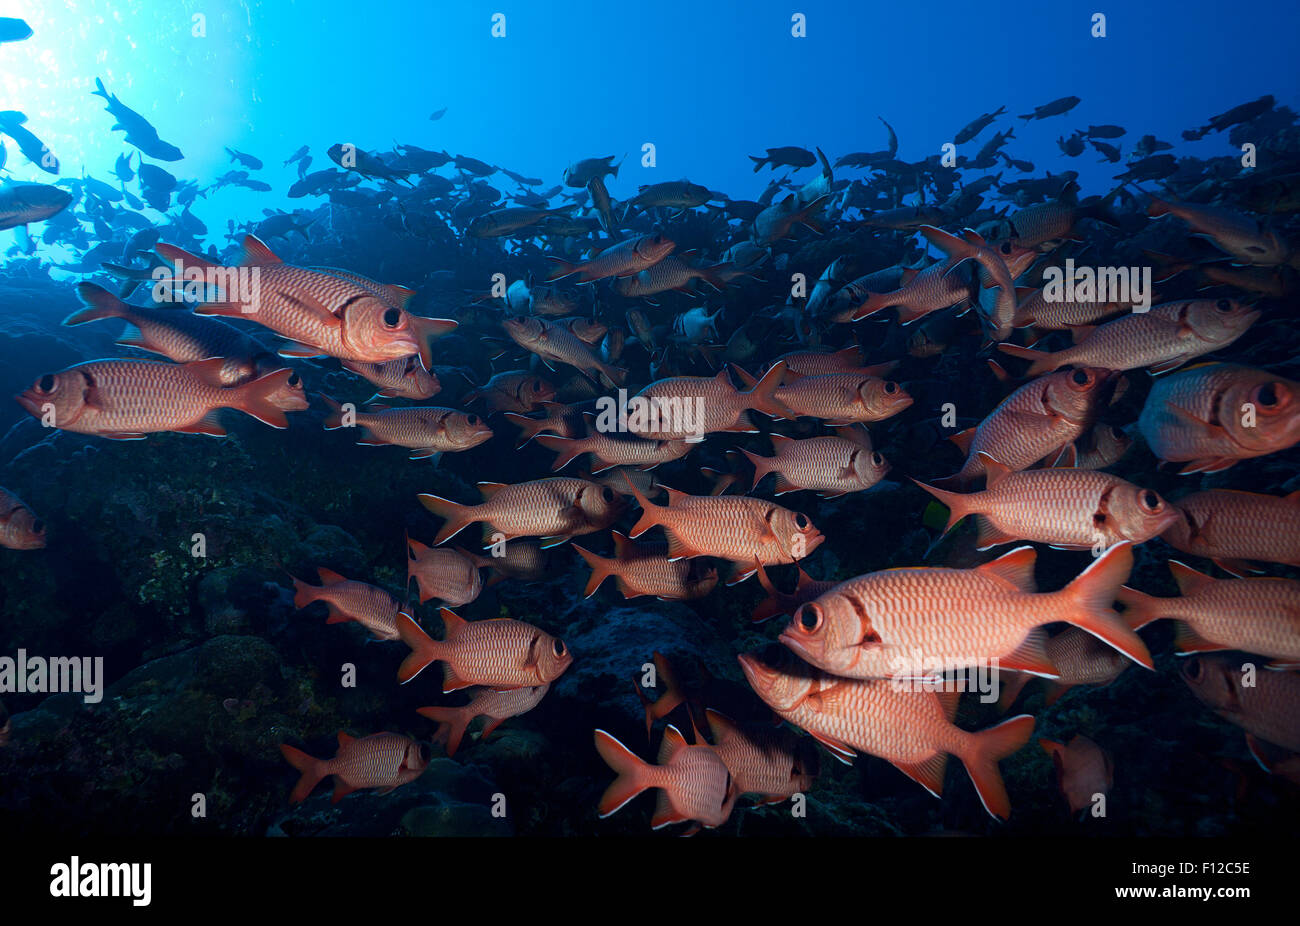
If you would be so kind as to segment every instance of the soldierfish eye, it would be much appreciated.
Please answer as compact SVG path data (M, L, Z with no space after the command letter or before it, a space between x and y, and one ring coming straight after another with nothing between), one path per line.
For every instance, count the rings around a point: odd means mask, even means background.
M1159 495L1153 491L1146 490L1140 493L1139 498L1140 504L1148 511L1153 513L1158 512L1163 509L1163 502Z
M383 313L382 320L384 325L389 328L397 327L401 320L401 314L400 310L393 308L389 308Z
M894 381L887 381L884 385L884 390L886 394L892 395L899 391L899 387Z
M479 424L479 420L478 416L472 414L467 416L467 423L472 426L476 426Z
M293 372L287 381L289 386L294 387L298 386L301 382L301 377L297 372Z
M1074 383L1078 385L1085 385L1091 380L1091 376L1086 370L1075 370L1071 378Z
M871 456L871 461L873 465L878 467L884 465L884 457L878 452L873 452Z
M560 657L564 656L566 652L566 647L564 643L561 639L556 638L553 643L553 651L555 656Z
M32 525L32 532L36 534L40 534L45 532L45 525L43 521L37 518Z
M1231 311L1232 307L1232 302L1227 299L1221 299L1216 302L1215 307L1218 312L1225 313Z
M38 382L37 387L39 391L47 393L53 391L56 381L54 374L45 374Z
M1203 665L1201 660L1197 657L1191 657L1184 666L1184 673L1188 680L1193 681L1198 681L1202 675Z
M1259 387L1256 393L1258 405L1268 408L1275 406L1279 402L1278 383L1268 383Z
M796 513L795 520L796 527L800 530L806 530L810 524L809 519L802 513Z
M801 631L811 634L818 630L822 622L822 613L820 607L815 604L806 604L799 607L795 615L797 625Z

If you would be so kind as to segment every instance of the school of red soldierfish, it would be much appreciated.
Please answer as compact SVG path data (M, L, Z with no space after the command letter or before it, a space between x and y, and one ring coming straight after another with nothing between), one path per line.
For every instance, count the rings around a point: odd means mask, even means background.
M514 484L482 481L477 503L423 494L417 499L440 523L433 546L407 538L408 572L422 602L439 601L443 634L435 640L389 592L322 568L312 582L294 576L295 606L326 605L329 623L357 621L376 638L408 647L396 677L403 684L442 662L442 693L468 691L468 704L422 708L449 756L462 747L471 722L486 717L482 735L535 707L580 654L532 623L510 619L465 620L449 608L471 604L489 582L540 577L542 550L569 543L590 569L587 597L610 579L625 598L701 599L755 576L768 592L754 619L784 616L784 658L738 653L744 678L773 713L847 763L860 753L885 759L938 798L950 756L962 762L988 814L1005 820L1013 808L997 763L1029 742L1035 719L1023 713L976 732L956 726L952 673L988 665L1001 669L1004 708L1034 676L1049 681L1052 700L1071 685L1106 685L1129 667L1155 668L1139 627L1174 620L1185 680L1200 700L1246 732L1254 755L1279 774L1300 778L1300 580L1249 576L1259 562L1300 566L1300 492L1283 497L1209 487L1174 501L1105 471L1129 449L1134 430L1160 461L1188 474L1218 472L1300 442L1300 383L1231 360L1231 345L1261 318L1248 291L1168 302L1141 311L1119 300L1055 301L1041 285L1041 264L1114 203L1081 204L1069 188L1061 197L1026 206L977 231L934 227L943 210L899 209L864 223L879 235L917 232L943 255L922 266L845 281L832 265L810 298L825 309L821 345L789 351L750 371L733 361L706 375L690 375L655 353L644 383L613 427L588 403L561 404L545 371L503 371L464 396L488 412L419 405L439 391L430 344L459 323L411 313L412 290L338 269L290 266L250 234L236 268L160 243L155 250L185 286L187 275L258 271L256 304L208 288L188 310L133 306L89 281L76 287L84 306L67 325L117 318L130 325L125 343L162 359L105 358L42 376L16 400L44 425L122 441L164 431L223 436L222 409L235 409L277 429L310 405L300 374L278 358L332 358L376 386L384 402L361 411L327 397L326 429L357 428L362 443L406 448L414 460L467 451L494 436L488 418L555 453L553 474ZM1005 396L970 429L949 435L966 459L949 478L914 483L948 509L947 531L969 518L992 559L971 569L913 565L832 582L812 580L801 566L827 539L809 516L742 489L838 497L872 488L892 470L867 431L916 402L890 374L898 359L863 357L853 323L886 319L893 308L902 326L963 313L1001 354L1030 364L1018 378L990 359ZM595 749L617 776L597 805L605 817L650 788L659 791L651 825L721 826L743 795L779 802L812 787L814 774L790 728L738 723L684 695L666 658L655 653L658 698L645 700L647 731L683 706L686 723L667 724L655 762L645 761L607 730L595 730ZM835 185L824 158L822 176L743 222L716 265L696 266L664 231L625 233L612 215L603 177L618 174L606 158L576 163L565 175L570 187L587 186L611 241L585 259L555 258L551 280L573 278L635 299L704 281L720 291L757 267L780 241L828 229ZM606 312L584 317L576 300L556 312L540 286L502 326L507 340L551 370L567 365L605 392L637 379L615 363L634 337L648 350L663 335L635 308L621 329ZM389 791L421 775L431 751L408 736L384 732L357 738L340 733L337 756L321 760L285 744L283 755L302 775L290 798L303 801L322 778L335 776L334 800L363 787ZM1289 243L1229 207L1146 197L1146 214L1182 222L1239 264L1282 271L1297 264ZM661 485L649 470L688 457L708 434L753 435L770 420L770 442L750 437L728 473L710 469L714 494L694 495ZM1065 742L1043 741L1073 812L1110 787L1111 757L1082 733ZM1170 559L1180 596L1160 598L1128 586L1135 546L1159 537L1180 553L1210 560L1234 578L1217 578ZM12 493L0 488L0 546L29 551L46 545L45 525ZM1034 544L1091 553L1071 582L1053 591L1036 587ZM516 207L477 217L479 237L529 237L557 212ZM693 309L674 318L674 332L711 366L718 314ZM1157 375L1132 430L1099 422L1112 401L1147 373ZM639 210L702 206L689 183L643 190ZM793 592L778 590L767 570L795 564L800 578ZM915 358L939 355L959 338L913 340ZM802 149L772 149L757 165L799 165ZM277 357L229 319L282 337ZM476 523L483 526L483 550L448 544ZM1243 685L1242 663L1259 661L1258 684ZM813 436L779 433L798 418ZM561 474L583 456L583 475ZM742 340L733 353L760 359Z

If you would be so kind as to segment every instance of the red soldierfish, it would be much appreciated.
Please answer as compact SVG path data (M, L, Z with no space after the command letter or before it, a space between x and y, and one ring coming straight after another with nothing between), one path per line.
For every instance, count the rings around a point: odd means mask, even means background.
M46 544L44 523L15 495L0 486L0 547L16 550L29 550L43 548Z
M377 788L379 794L387 794L397 787L419 777L426 768L429 757L428 747L400 734L384 732L358 739L340 731L338 735L339 748L335 758L319 759L288 745L279 746L283 755L302 775L289 797L292 803L302 802L323 778L333 774L336 778L335 787L331 802L336 803L349 793L362 788Z
M730 816L737 794L727 767L713 746L706 745L689 746L676 726L669 725L666 729L656 765L647 764L604 730L595 730L595 744L600 755L618 776L601 797L598 809L600 817L608 817L646 789L661 789L652 822L652 828L658 829L671 824L691 820L710 828L720 826Z
M749 684L758 696L785 720L809 732L843 762L851 763L856 749L887 760L935 796L941 798L948 755L956 755L964 764L988 813L1006 820L1012 808L996 763L1024 746L1032 732L1035 720L1029 715L1019 715L991 728L971 734L951 723L960 693L916 690L886 680L856 680L831 676L802 665L796 673L768 666L749 653L738 657Z
M1071 813L1075 814L1096 803L1098 796L1103 797L1108 794L1113 784L1113 766L1110 756L1095 742L1080 734L1074 736L1067 744L1047 739L1040 739L1039 744L1052 759L1057 775L1058 785L1068 804Z
M438 723L439 727L434 737L434 742L445 743L447 757L454 757L469 725L479 716L488 717L479 736L480 741L485 739L505 720L524 714L536 707L549 690L548 683L538 686L501 691L481 689L475 693L470 703L459 707L434 706L417 708L419 714Z
M299 378L293 370L281 369L238 387L222 386L224 359L215 358L188 364L176 364L142 360L103 360L84 363L38 379L34 385L16 398L20 405L39 420L47 420L60 429L118 439L137 439L154 432L169 431L224 436L226 432L217 415L220 408L234 408L278 429L288 428L285 413L277 403L290 391L290 380Z
M444 693L475 685L481 685L503 690L547 684L562 675L573 661L563 641L521 621L499 618L469 622L444 607L440 612L445 626L444 640L433 640L407 615L399 614L398 627L401 638L412 650L399 668L398 679L404 685L435 661L444 662Z
M1025 546L973 569L923 567L887 569L848 580L798 609L780 639L793 651L820 669L848 678L914 678L986 663L1054 678L1058 674L1046 652L1044 624L1061 621L1083 628L1149 669L1153 666L1147 647L1111 607L1132 566L1132 545L1126 542L1113 546L1060 592L1036 593L1034 577L1035 551Z
M322 586L314 586L293 577L295 593L294 604L299 611L318 601L326 603L329 614L326 624L355 621L363 625L379 640L395 640L399 638L396 622L401 606L389 593L378 587L348 579L324 567L317 567Z
M1162 539L1181 552L1208 558L1221 568L1238 576L1254 570L1248 562L1254 560L1300 567L1300 490L1283 497L1225 489L1209 489L1183 497L1173 504L1181 517L1161 534Z
M506 541L522 537L535 536L543 538L545 546L556 546L575 536L603 530L615 520L624 507L623 497L606 486L578 478L553 477L509 485L500 483L481 482L477 485L485 500L479 505L464 505L429 494L420 494L417 499L432 513L446 519L435 539L435 544L442 544L472 523L483 521Z

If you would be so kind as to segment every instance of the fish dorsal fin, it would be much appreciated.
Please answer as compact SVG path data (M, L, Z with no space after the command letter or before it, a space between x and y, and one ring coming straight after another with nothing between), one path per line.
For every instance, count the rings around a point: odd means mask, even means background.
M621 560L632 558L636 556L636 547L627 536L617 531L611 531L614 547L615 558Z
M222 372L227 362L225 358L214 357L184 364L187 371L193 374L207 385L215 387L224 387L225 384L222 379Z
M441 608L440 615L444 624L444 639L449 639L455 634L461 631L467 626L468 622L451 610L446 608Z
M676 507L679 501L691 497L688 493L665 486L661 486L668 494L668 498L667 507Z
M986 490L992 488L999 482L1011 473L1010 468L984 451L978 451L976 456L982 459L985 467L986 477Z
M405 309L416 294L416 290L397 284L389 284L383 287L396 303L397 307Z
M678 752L688 746L684 737L678 728L670 724L666 728L660 749L657 761L659 765L667 765Z
M769 437L773 445L774 451L779 453L782 447L790 446L796 439L786 435L771 433Z
M1171 560L1168 565L1182 595L1187 596L1192 595L1209 587L1218 581L1211 576L1200 572L1176 560Z
M904 286L909 283L921 272L915 268L904 268L901 275L900 280L901 284Z
M241 249L240 266L251 266L279 264L284 262L271 251L267 245L255 236L250 234L245 236Z
M322 583L327 586L339 584L347 581L343 576L325 567L318 567L317 572Z
M337 734L338 745L340 750L348 747L351 743L355 742L355 738L345 732L340 730Z
M735 723L725 715L709 707L706 711L706 719L714 744L719 744L736 731Z
M481 482L476 485L485 501L490 501L501 489L506 487L507 483L491 482Z
M948 439L963 453L967 453L975 435L976 427L972 427L952 435Z
M1036 552L1032 546L1023 546L1006 553L994 560L977 567L980 572L996 577L1011 584L1021 591L1032 593L1036 591L1034 576L1034 567L1036 560Z
M1284 500L1288 502L1295 503L1300 502L1300 489L1299 489L1290 493L1284 497Z

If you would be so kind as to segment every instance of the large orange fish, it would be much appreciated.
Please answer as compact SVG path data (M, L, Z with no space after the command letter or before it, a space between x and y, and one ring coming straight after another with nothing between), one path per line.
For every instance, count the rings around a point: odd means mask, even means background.
M925 567L888 569L848 580L798 609L779 639L808 662L826 671L849 678L914 678L949 670L986 664L1051 677L1059 674L1045 651L1045 624L1061 621L1084 629L1148 668L1153 668L1148 648L1111 607L1132 566L1132 545L1126 542L1114 545L1060 592L1036 593L1034 576L1035 552L1031 547L1021 547L975 569Z
M527 623L506 618L466 621L447 608L440 610L445 629L443 641L433 640L407 615L399 614L397 621L400 637L412 650L399 668L398 679L404 685L435 661L444 662L443 693L477 685L503 690L547 684L559 677L571 665L573 658L562 641Z
M454 756L470 724L479 716L488 717L479 736L481 742L506 720L523 714L535 708L549 690L548 683L537 686L500 691L487 688L475 692L470 703L459 707L434 706L418 708L416 712L440 725L434 736L434 742L443 743L448 757Z
M46 526L16 495L0 486L0 547L16 550L29 550L43 548L46 544Z
M1164 598L1154 597L1125 586L1120 588L1117 598L1126 607L1125 618L1135 630L1155 620L1168 619L1178 622L1174 643L1180 654L1235 649L1268 657L1273 668L1300 668L1300 581L1281 578L1248 578L1217 580L1176 561L1170 561L1169 566L1181 593L1180 597Z
M855 680L831 676L803 666L790 670L767 665L750 653L737 657L753 691L781 717L811 734L843 762L851 762L857 750L885 759L937 797L942 797L947 758L953 754L962 761L987 812L1000 819L1007 819L1012 808L996 763L1024 746L1035 725L1031 715L1018 715L994 727L974 733L957 728L952 721L960 693L915 689L884 680Z
M387 794L397 787L419 777L428 765L429 747L403 735L385 732L357 739L341 731L338 735L339 749L332 759L319 759L288 745L280 745L284 758L302 774L290 795L291 803L302 802L323 778L334 774L336 781L331 803L336 803L352 791L364 788L377 788L379 794Z
M481 482L477 485L485 500L480 505L464 505L429 494L420 494L417 499L432 513L446 519L435 538L435 544L442 544L472 523L482 521L506 540L529 536L542 537L547 546L559 545L574 536L602 530L613 522L624 506L622 497L606 486L578 478L553 477L509 485L500 483Z
M624 599L649 595L665 600L693 600L709 594L718 583L718 571L695 560L672 560L664 553L639 547L619 532L612 531L615 556L611 559L603 558L575 544L573 548L593 570L584 590L584 597L591 597L606 579L613 576Z
M1043 543L1065 549L1105 548L1124 540L1139 544L1159 535L1178 519L1177 511L1152 490L1142 488L1110 474L1075 468L1057 468L1012 472L988 455L982 453L987 479L984 491L960 495L912 480L950 509L946 532L969 514L979 518L978 549L983 550L1019 540Z
M326 624L355 621L367 628L376 639L389 641L398 639L397 618L402 606L389 593L378 587L346 578L324 567L317 567L322 586L314 586L293 577L295 593L294 605L299 611L318 601L325 603L329 613Z
M602 432L595 427L595 416L588 412L586 416L587 436L580 438L569 438L556 435L538 434L535 439L538 443L557 454L551 469L558 472L577 457L585 453L590 455L593 475L618 466L635 466L645 470L685 456L691 448L685 440L656 440L627 435L619 436Z
M1049 637L1045 645L1047 656L1056 670L1057 678L1045 680L1046 688L1045 703L1050 706L1074 685L1104 686L1113 681L1133 663L1128 657L1087 632L1076 627L1067 627ZM1009 678L1000 678L1001 690L999 705L1005 711L1034 676L1027 673L1012 673Z
M179 283L192 271L202 274L204 281L225 280L224 301L204 302L194 307L195 314L243 318L270 329L291 342L280 353L285 356L308 357L326 355L347 361L381 363L419 353L426 369L432 369L430 341L457 328L455 320L417 317L405 308L414 292L405 288L381 285L358 275L327 269L310 269L286 264L258 239L250 235L244 239L242 258L238 268L226 267L162 242L155 247L160 257L172 263ZM229 291L238 285L239 293Z
M1260 369L1226 363L1204 364L1160 379L1151 387L1137 425L1153 454L1164 462L1184 462L1181 473L1216 472L1229 468L1241 460L1261 456L1290 447L1300 440L1300 384Z
M647 764L606 731L598 729L594 732L597 751L618 777L605 791L598 806L599 817L608 817L645 790L658 788L660 792L651 824L654 829L689 820L710 828L718 827L728 819L738 795L728 768L713 746L706 745L689 746L678 729L670 724L665 732L656 764Z
M1254 570L1249 561L1260 561L1300 566L1300 490L1283 497L1225 489L1210 489L1182 497L1174 505L1181 517L1162 533L1162 539L1181 552L1208 558L1226 571L1239 576Z
M1024 470L1041 461L1053 462L1063 449L1083 436L1091 426L1097 413L1109 399L1114 383L1114 373L1092 367L1050 374L1023 385L1000 403L978 426L953 436L952 440L968 456L962 467L954 476L938 482L944 487L966 485L984 472L981 450L1014 471Z
M40 378L16 400L32 416L60 429L121 440L138 439L149 433L168 431L224 436L226 432L219 419L219 409L232 407L278 429L288 428L287 418L280 405L297 373L283 368L240 386L227 387L222 384L225 359L215 358L194 363L176 364L142 360L106 360L86 362Z
M881 367L867 367L860 371L804 376L794 375L787 371L783 377L786 383L776 390L775 399L790 411L778 417L793 418L803 416L819 418L833 426L880 421L897 414L910 406L914 400L898 383L882 379L876 372ZM738 371L747 386L757 388L755 381L743 371Z
M670 496L666 506L654 505L632 485L633 495L642 509L642 515L629 534L635 539L655 525L662 526L668 541L668 556L675 559L709 555L738 564L737 574L727 584L735 584L751 576L759 566L794 562L811 554L825 539L806 515L788 510L766 500L742 496L693 496L665 487Z

